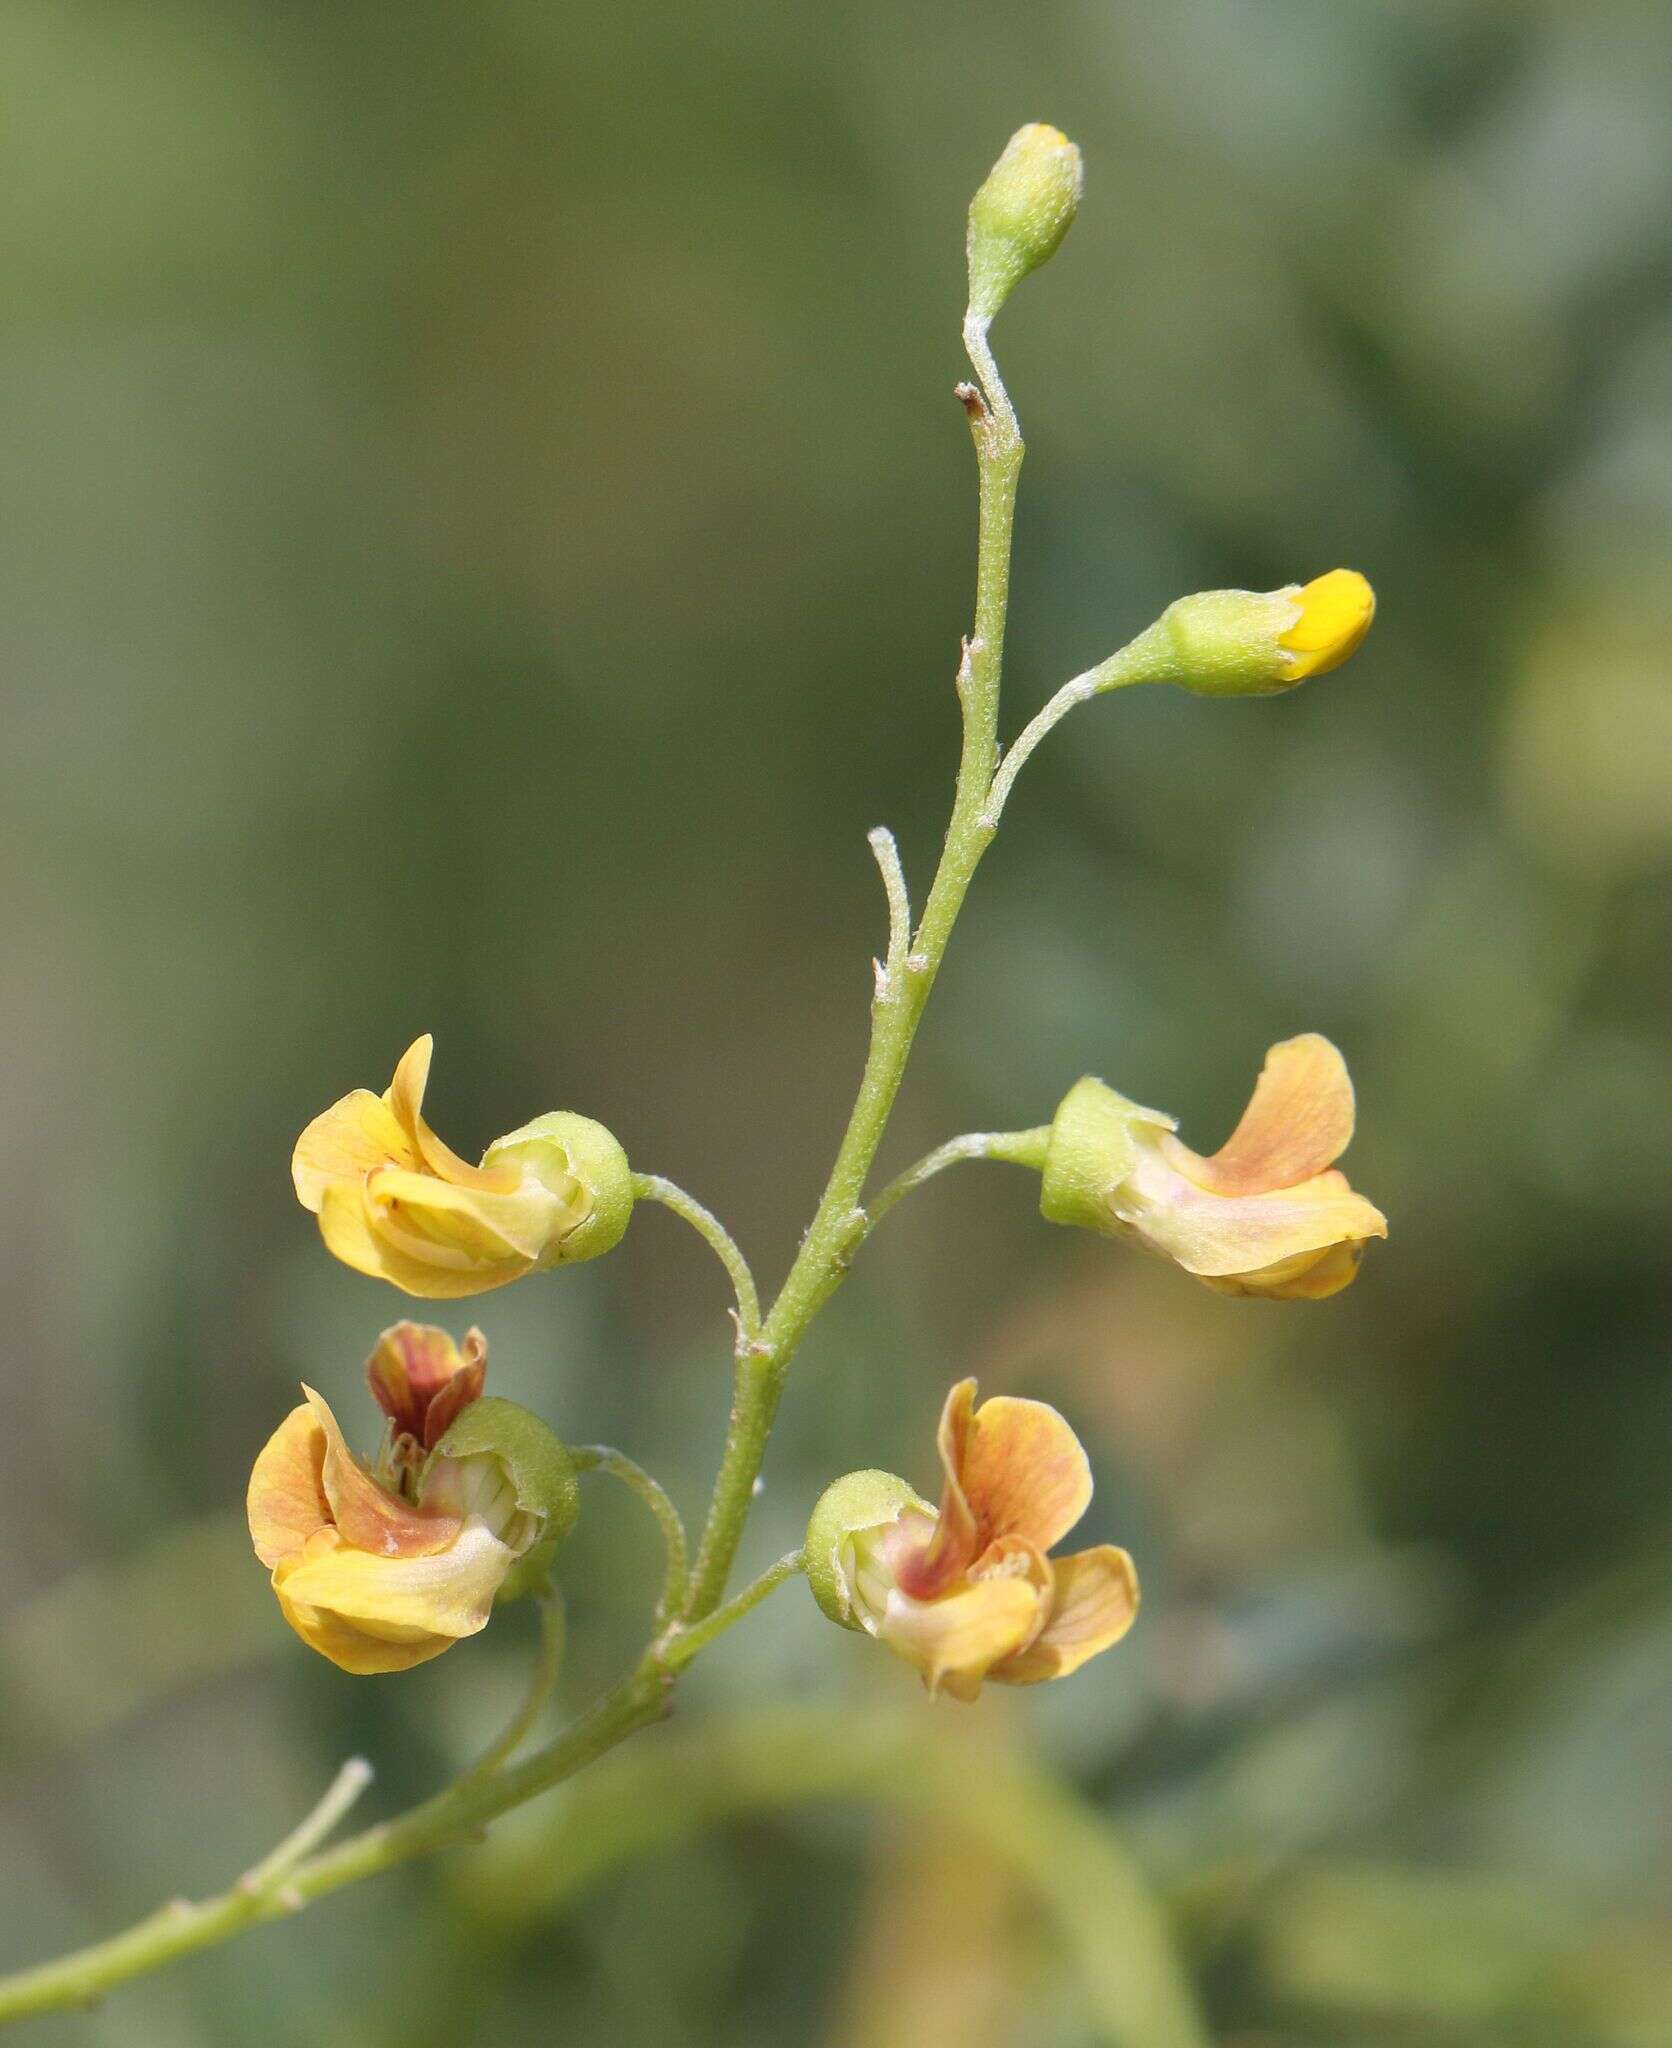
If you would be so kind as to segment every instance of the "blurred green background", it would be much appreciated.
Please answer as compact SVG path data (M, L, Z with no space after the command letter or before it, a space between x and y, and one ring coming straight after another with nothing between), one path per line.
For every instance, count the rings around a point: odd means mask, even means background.
M951 789L955 642L970 613L974 472L954 382L966 198L1020 120L1061 123L1089 162L1080 224L996 331L1027 434L1006 724L1190 589L1364 568L1382 600L1372 641L1342 674L1264 705L1139 692L1076 715L1030 767L961 927L884 1160L897 1166L953 1130L1034 1123L1089 1069L1218 1144L1272 1039L1320 1028L1348 1052L1362 1111L1349 1171L1393 1220L1353 1291L1322 1307L1229 1302L1130 1252L1043 1228L1012 1169L949 1175L891 1221L801 1356L743 1562L775 1557L836 1471L879 1462L931 1484L933 1415L954 1375L1058 1402L1088 1439L1100 1483L1086 1535L1130 1544L1148 1596L1132 1640L1066 1686L929 1711L907 1668L828 1628L793 1587L702 1663L669 1727L465 1854L388 1878L121 1993L101 2012L34 2023L43 2045L571 2043L1064 2048L1117 2039L1097 1983L1126 1973L1130 1912L1047 1781L1068 1781L1151 1887L1223 2043L1640 2048L1671 2040L1672 1300L1672 690L1672 11L1633 0L1217 0L576 6L567 0L10 6L0 22L0 863L7 1425L0 1435L0 1962L22 1963L230 1878L287 1829L351 1749L379 1767L368 1814L422 1794L480 1745L517 1692L527 1615L401 1681L348 1681L283 1631L238 1512L251 1457L307 1375L371 1436L360 1361L404 1301L327 1260L285 1174L300 1125L433 1029L435 1123L466 1152L548 1106L582 1108L720 1210L773 1279L809 1215L857 1076L882 907L863 832L891 823L922 887ZM719 1276L681 1225L646 1211L615 1258L442 1313L488 1331L493 1385L652 1464L694 1514L720 1441L728 1355ZM573 1707L629 1655L656 1582L652 1537L595 1482L567 1562Z

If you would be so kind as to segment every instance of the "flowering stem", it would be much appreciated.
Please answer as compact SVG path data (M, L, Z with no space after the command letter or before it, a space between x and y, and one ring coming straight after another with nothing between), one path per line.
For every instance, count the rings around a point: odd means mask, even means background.
M901 1084L915 1035L971 880L994 832L983 816L997 762L997 723L1016 490L1024 449L1016 418L987 342L985 323L970 315L963 336L982 389L960 387L975 443L980 481L975 630L964 646L957 682L964 731L953 809L937 870L909 952L882 975L873 1004L870 1046L859 1092L825 1190L793 1266L755 1341L738 1349L730 1427L684 1609L688 1622L700 1621L720 1604L743 1531L789 1364L813 1318L839 1284L869 1224L860 1200Z
M577 1471L597 1470L617 1479L634 1491L650 1510L660 1526L666 1554L664 1585L656 1610L655 1625L659 1628L680 1606L686 1587L688 1554L686 1532L677 1507L660 1483L628 1456L606 1445L571 1447L570 1457Z
M870 1045L855 1105L810 1229L765 1321L748 1264L730 1236L706 1208L661 1176L633 1175L634 1195L668 1206L701 1234L728 1271L737 1299L739 1335L731 1421L695 1565L686 1580L684 1528L663 1490L629 1460L600 1446L578 1455L583 1468L607 1471L638 1491L661 1523L669 1558L658 1632L630 1674L567 1731L520 1762L507 1761L544 1699L546 1662L557 1653L546 1637L527 1709L481 1764L415 1808L316 1855L312 1849L347 1806L343 1777L309 1821L255 1870L268 1873L284 1857L282 1882L238 1885L204 1902L176 1900L114 1938L0 1981L0 2022L96 1998L114 1986L401 1862L467 1838L484 1823L555 1786L664 1713L675 1673L800 1567L799 1553L782 1559L729 1603L722 1604L790 1361L816 1314L836 1289L871 1222L860 1202L902 1080L914 1038L967 890L995 829L986 814L998 760L997 721L1015 498L1024 445L980 321L970 315L963 335L981 387L960 386L977 450L980 502L975 620L956 675L964 729L953 808L936 874L909 949L900 944L909 915L893 842L875 845L890 897L891 942L873 1002ZM677 1608L684 1626L670 1634L661 1621ZM884 1207L906 1190L897 1182L883 1192Z
M486 1776L498 1770L521 1746L554 1690L561 1667L566 1641L566 1613L562 1594L549 1582L536 1596L539 1609L539 1649L524 1700L504 1731L475 1764L470 1776Z
M657 1201L691 1225L716 1253L732 1281L742 1336L751 1338L760 1330L760 1306L754 1278L745 1256L719 1220L703 1205L665 1177L635 1173L631 1177L635 1199Z
M749 1585L701 1621L680 1631L665 1641L659 1653L661 1664L670 1671L677 1671L709 1643L755 1608L788 1578L805 1569L804 1553L799 1548L781 1558Z
M965 1134L942 1144L889 1182L865 1206L872 1229L895 1204L946 1167L965 1161L986 1159L1022 1165L1039 1171L1052 1128L1047 1125L1019 1132Z

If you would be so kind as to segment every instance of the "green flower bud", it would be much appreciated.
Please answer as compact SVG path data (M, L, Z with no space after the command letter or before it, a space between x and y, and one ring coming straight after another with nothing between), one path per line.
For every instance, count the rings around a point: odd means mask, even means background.
M557 1240L540 1261L541 1268L588 1259L611 1249L624 1234L633 1206L632 1178L627 1158L618 1141L601 1124L573 1112L550 1112L493 1142L482 1159L484 1168L511 1162L581 1211L580 1220Z
M1053 1121L1043 1167L1040 1208L1047 1221L1106 1232L1111 1228L1109 1193L1130 1174L1138 1159L1137 1126L1150 1125L1166 1130L1174 1128L1173 1119L1137 1105L1094 1077L1085 1077L1064 1098Z
M1170 682L1207 697L1256 696L1282 692L1345 661L1364 639L1375 613L1375 595L1363 575L1339 568L1303 586L1293 584L1271 592L1220 590L1197 593L1177 600L1147 632L1108 664L1112 682Z
M1080 150L1054 127L1038 123L1026 125L1014 134L970 204L967 239L970 312L983 323L991 321L1021 278L1050 258L1062 240L1075 215L1084 182Z
M933 1510L898 1476L875 1468L848 1473L831 1484L817 1502L808 1525L805 1543L806 1578L819 1606L828 1618L849 1629L862 1628L854 1610L853 1587L857 1547L869 1536L896 1523L907 1512L933 1517Z
M457 1514L481 1516L520 1555L497 1595L501 1601L511 1599L544 1580L557 1548L572 1528L579 1512L579 1486L567 1448L543 1421L521 1406L498 1397L483 1396L463 1409L435 1449L420 1487L424 1502Z

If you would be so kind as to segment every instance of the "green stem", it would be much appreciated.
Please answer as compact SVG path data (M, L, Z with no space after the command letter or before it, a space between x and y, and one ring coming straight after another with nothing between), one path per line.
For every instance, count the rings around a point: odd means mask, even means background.
M562 1594L550 1583L535 1596L539 1607L539 1646L525 1698L505 1730L474 1764L471 1776L487 1776L497 1771L521 1746L553 1692L561 1668L566 1638L566 1614Z
M683 1219L704 1238L724 1266L732 1282L742 1335L747 1338L757 1334L760 1324L760 1304L752 1272L740 1248L712 1212L676 1184L662 1176L633 1173L632 1186L635 1199L656 1201Z
M871 1229L900 1200L950 1165L973 1160L994 1160L1028 1167L1037 1172L1042 1168L1052 1126L1047 1125L1019 1132L966 1134L945 1142L885 1185L866 1205Z
M963 334L983 392L965 391L979 465L979 518L974 632L965 644L957 681L964 730L953 810L938 866L909 954L882 977L873 1005L870 1045L858 1095L825 1190L793 1266L755 1342L739 1348L728 1436L685 1604L685 1617L694 1623L713 1611L722 1599L745 1523L790 1362L813 1319L839 1284L869 1223L860 1200L901 1084L916 1033L969 885L994 832L982 817L997 762L997 725L1016 491L1024 450L1016 418L987 343L985 325L969 316Z
M713 1640L754 1609L788 1578L805 1570L804 1553L798 1548L778 1560L749 1585L701 1621L678 1632L664 1642L660 1652L661 1663L671 1672L679 1670Z
M119 1935L0 1981L0 2026L35 2013L90 2002L122 1983L258 1924L298 1912L318 1897L432 1851L472 1838L488 1821L550 1789L665 1713L675 1674L803 1566L800 1551L786 1556L698 1627L651 1644L633 1671L568 1731L518 1765L507 1762L547 1698L561 1652L562 1625L546 1621L537 1673L524 1706L491 1751L469 1772L405 1815L372 1827L323 1853L312 1853L371 1777L362 1759L348 1764L307 1820L227 1892L199 1903L176 1899Z
M1153 627L1100 664L1065 683L1022 730L1005 754L995 774L983 814L984 823L996 832L1013 783L1037 746L1071 710L1093 697L1119 687L1158 680L1154 655L1158 629Z
M373 1770L366 1758L348 1758L319 1802L295 1829L238 1880L236 1889L250 1895L277 1890L291 1871L326 1840L372 1781Z
M685 1593L688 1565L687 1537L680 1513L665 1488L631 1458L607 1445L572 1447L570 1455L577 1471L597 1470L626 1484L646 1504L657 1521L664 1541L666 1559L663 1589L656 1608L654 1625L658 1628L678 1610Z
M249 1889L240 1884L205 1902L175 1900L117 1936L0 1981L0 2024L64 2006L90 2003L120 1983L223 1940L245 1928L297 1912L318 1897L434 1849L467 1838L485 1822L553 1786L662 1714L668 1678L646 1661L565 1734L521 1764L488 1776L468 1775L398 1819L377 1825L294 1867L276 1888Z

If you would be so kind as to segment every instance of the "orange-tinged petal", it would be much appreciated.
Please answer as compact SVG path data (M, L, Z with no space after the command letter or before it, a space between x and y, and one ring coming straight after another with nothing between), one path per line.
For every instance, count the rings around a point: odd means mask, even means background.
M461 1365L458 1348L449 1332L440 1328L404 1320L383 1331L366 1365L367 1377L372 1396L399 1433L420 1437L429 1403Z
M305 1557L281 1567L274 1584L287 1602L326 1612L383 1641L409 1644L423 1634L453 1639L476 1633L487 1624L495 1595L516 1557L480 1521L470 1520L444 1550L425 1556L381 1557L345 1544L311 1546Z
M325 1189L337 1182L358 1183L370 1170L389 1165L416 1167L420 1157L385 1100L365 1089L352 1091L310 1122L297 1141L292 1162L293 1181L299 1200L307 1210L318 1212Z
M300 1555L308 1540L329 1524L331 1517L321 1478L327 1438L309 1405L294 1408L266 1443L255 1462L247 1492L247 1514L254 1550L269 1569Z
M982 1549L1014 1538L1045 1552L1081 1519L1094 1491L1088 1458L1073 1429L1053 1407L1036 1400L997 1395L973 1413L964 1445L961 1471L962 1487L974 1514Z
M931 1692L946 1691L961 1699L973 1698L986 1674L1030 1640L1039 1625L1040 1593L1027 1577L1006 1576L968 1582L962 1589L939 1599L917 1600L897 1590L889 1595L886 1610L875 1631L879 1639L917 1668Z
M1188 1169L1199 1183L1224 1196L1261 1193L1295 1186L1326 1171L1346 1148L1353 1134L1355 1117L1354 1090L1343 1058L1335 1046L1320 1034L1308 1033L1271 1046L1249 1103L1233 1134L1215 1154Z
M463 1409L482 1395L485 1383L487 1345L481 1330L472 1328L465 1337L460 1367L447 1384L437 1391L427 1406L420 1436L425 1448L434 1448Z
M479 1330L471 1329L461 1346L442 1328L403 1321L384 1331L367 1363L367 1377L373 1396L398 1433L410 1436L430 1449L463 1407L481 1395L485 1381L486 1341Z
M940 1595L972 1564L983 1546L976 1517L964 1490L962 1476L977 1384L971 1377L954 1384L946 1397L937 1429L937 1447L943 1471L943 1489L939 1516L928 1544L917 1554L904 1556L899 1565L899 1582L913 1598L927 1599Z
M346 1547L382 1559L423 1556L442 1551L457 1538L461 1522L449 1516L421 1512L379 1484L352 1456L328 1403L312 1389L303 1386L305 1398L325 1441L320 1483L337 1529Z
M1196 1155L1164 1135L1111 1200L1112 1213L1144 1242L1199 1278L1214 1279L1247 1274L1330 1246L1387 1235L1386 1220L1376 1208L1351 1189L1342 1173L1331 1170L1287 1189L1227 1198L1204 1189L1192 1177Z
M1310 582L1296 593L1301 609L1295 624L1279 636L1279 645L1293 657L1288 677L1294 681L1328 672L1348 659L1368 633L1375 611L1375 595L1368 581L1355 570L1337 569Z
M1135 1569L1128 1553L1111 1545L1054 1560L1054 1592L1050 1613L1035 1640L992 1670L990 1676L1005 1683L1031 1684L1067 1675L1092 1657L1119 1641L1130 1629L1138 1611L1139 1593Z
M517 1187L520 1176L515 1168L484 1169L470 1165L442 1141L426 1123L421 1113L433 1052L433 1035L423 1034L404 1053L384 1098L422 1169L458 1186L509 1192Z

